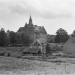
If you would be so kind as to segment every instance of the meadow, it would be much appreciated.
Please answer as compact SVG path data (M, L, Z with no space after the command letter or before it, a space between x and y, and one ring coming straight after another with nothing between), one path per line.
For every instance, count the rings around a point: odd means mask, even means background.
M18 58L10 57L1 56L0 59L0 74L3 75L1 74L6 75L75 75L75 58L61 58L59 57L54 59L50 59L39 61L41 60L35 60L34 58L34 60Z

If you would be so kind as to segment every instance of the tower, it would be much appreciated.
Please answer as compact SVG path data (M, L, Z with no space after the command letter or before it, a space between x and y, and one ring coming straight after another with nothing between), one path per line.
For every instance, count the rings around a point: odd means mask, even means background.
M30 15L29 24L29 25L33 25L31 16Z

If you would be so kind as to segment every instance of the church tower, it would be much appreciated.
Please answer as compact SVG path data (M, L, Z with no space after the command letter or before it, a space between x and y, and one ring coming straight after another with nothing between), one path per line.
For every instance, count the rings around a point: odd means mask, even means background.
M30 15L29 24L29 25L33 25L31 16Z

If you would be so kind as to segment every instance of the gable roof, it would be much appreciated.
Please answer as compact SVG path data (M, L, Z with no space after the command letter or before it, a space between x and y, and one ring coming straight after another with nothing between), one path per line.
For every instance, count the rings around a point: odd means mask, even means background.
M66 43L64 45L63 49L64 53L71 54L73 54L75 57L75 37L70 37Z

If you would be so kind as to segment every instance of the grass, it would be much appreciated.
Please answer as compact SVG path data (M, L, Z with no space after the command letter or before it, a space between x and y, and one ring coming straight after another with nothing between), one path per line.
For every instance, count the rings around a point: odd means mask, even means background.
M13 73L13 75L20 75L18 74L23 75L51 75L49 74L54 75L55 75L59 73L59 75L61 75L61 73L65 74L68 73L72 73L70 74L75 73L75 58L70 58L60 57L50 56L46 58L42 58L41 56L34 56L30 55L32 56L28 55L30 56L25 56L21 58L14 58L16 54L19 55L19 53L14 52L16 51L20 52L26 49L24 48L26 47L16 47L18 48L12 47L6 47L8 48L4 47L6 48L0 48L0 52L4 52L2 51L7 52L9 52L13 54L13 56L12 57L0 56L0 74L4 73L8 75L10 75L10 73ZM66 69L67 67L67 71ZM9 71L9 74L8 73Z
M32 60L28 59L24 59L11 57L2 57L1 55L0 60L0 74L3 73L7 73L7 75L9 74L6 72L10 72L11 74L11 71L13 75L51 75L49 74L54 75L61 75L61 73L64 74L70 73L69 74L75 73L75 70L74 72L75 68L75 64L71 64L74 63L75 63L75 58L71 59L73 58L61 58L51 59L47 59L47 61L37 60L33 59L35 60L30 59ZM54 62L55 63L52 62L53 60ZM63 62L64 60L65 62L66 63Z

